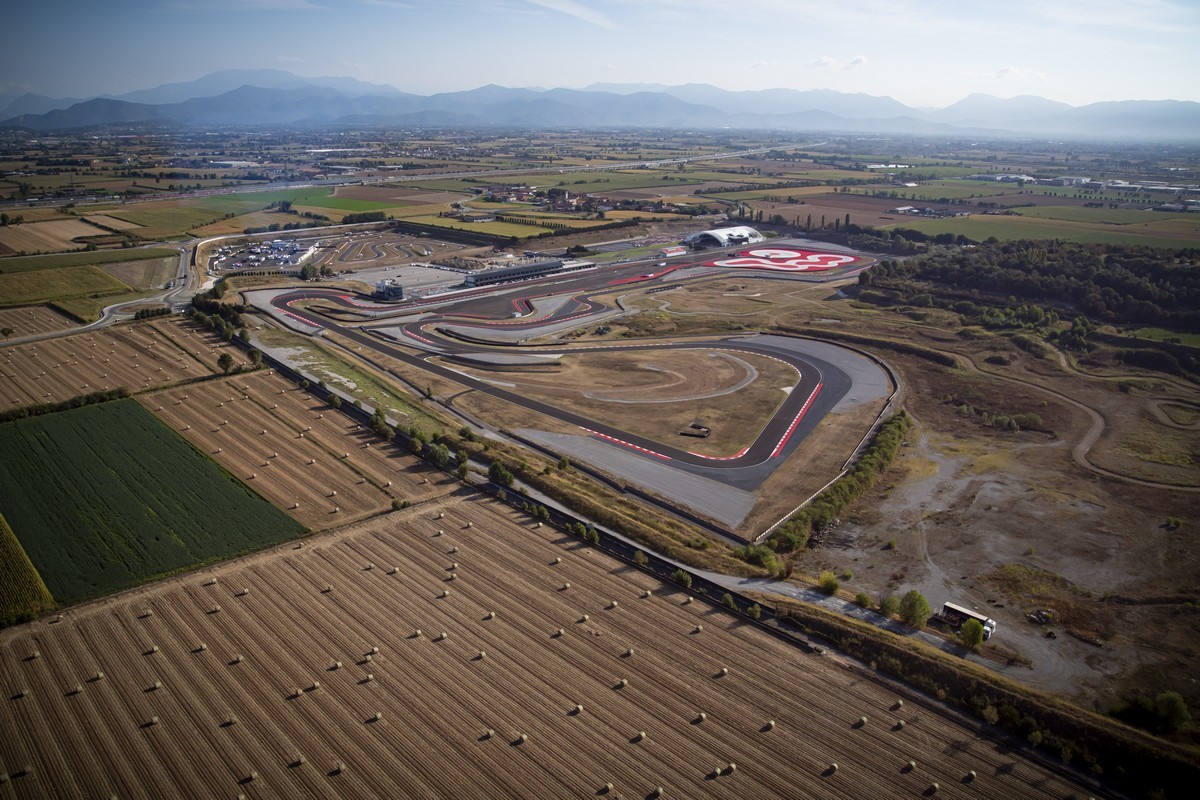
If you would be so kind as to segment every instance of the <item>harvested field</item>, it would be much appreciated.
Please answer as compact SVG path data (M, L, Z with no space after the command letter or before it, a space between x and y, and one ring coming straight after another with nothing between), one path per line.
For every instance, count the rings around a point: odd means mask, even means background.
M703 602L683 604L683 593L545 528L531 529L523 516L488 501L456 500L402 512L290 549L281 548L74 610L58 623L25 625L0 634L2 700L0 755L18 794L54 796L232 796L240 792L261 797L578 797L604 794L641 798L662 785L666 797L920 797L936 781L947 794L988 798L1069 797L1094 793L911 697L898 709L894 693L820 655L805 654Z
M140 401L173 429L260 494L310 529L321 531L390 510L393 500L420 502L446 494L461 484L402 449L392 445L270 371L263 370L141 396Z
M123 386L133 392L219 372L216 362L221 352L229 352L239 364L247 362L241 351L207 331L181 320L157 320L152 323L138 323L110 327L103 330L5 348L0 355L0 409L67 400L76 396Z
M88 406L0 425L0 451L7 455L0 463L0 509L48 588L62 603L74 603L118 591L178 570L240 554L298 536L306 531L195 451L131 399Z
M48 307L41 305L0 309L0 328L12 328L14 337L24 337L52 331L64 330L77 326L74 321Z
M71 218L39 222L31 222L0 227L0 255L11 255L23 252L54 251L77 250L81 245L73 240L79 237L90 237L104 234L103 230L78 219Z

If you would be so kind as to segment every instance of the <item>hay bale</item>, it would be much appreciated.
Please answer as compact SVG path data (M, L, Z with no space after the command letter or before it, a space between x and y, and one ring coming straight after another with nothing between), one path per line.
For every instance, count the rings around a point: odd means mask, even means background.
M492 620L496 619L496 612L494 611L489 611L487 615L487 619Z
M640 731L634 736L634 741L639 742L643 741L647 736L645 731Z
M647 599L651 597L653 592L649 589L647 589L643 591L642 595L641 595L643 599Z
M701 723L706 721L707 717L706 713L702 711L697 714L696 721Z
M610 610L618 607L618 603L615 599L610 601L610 603L608 607Z

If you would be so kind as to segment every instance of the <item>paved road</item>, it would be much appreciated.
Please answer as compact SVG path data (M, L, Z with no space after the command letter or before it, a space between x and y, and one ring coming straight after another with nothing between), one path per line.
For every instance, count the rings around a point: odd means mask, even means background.
M307 325L310 332L333 331L351 340L357 345L413 365L474 389L589 431L593 436L648 458L670 462L670 466L746 489L756 488L787 458L852 387L851 377L831 362L802 353L795 340L772 336L728 337L715 340L620 344L561 345L518 348L524 353L617 352L651 349L659 350L714 349L769 356L791 365L799 374L787 397L746 449L731 458L713 460L573 413L430 361L435 356L474 356L498 343L488 333L498 329L519 333L519 338L533 338L565 320L584 325L588 319L612 312L609 306L593 298L627 285L649 286L680 281L670 273L698 264L694 258L648 274L644 264L609 267L566 276L557 275L512 286L486 287L450 298L407 304L399 312L359 301L342 291L306 288L277 294L269 302L275 312ZM408 317L395 328L404 349L361 326L342 324L310 308L297 308L295 303L315 300L344 310L374 314L380 322L401 313ZM540 316L513 318L512 313L531 313L540 299L552 296L570 298L565 302L540 305L552 308ZM464 329L478 332L478 341L465 340ZM429 312L414 321L411 314L423 310ZM408 347L424 351L414 356Z

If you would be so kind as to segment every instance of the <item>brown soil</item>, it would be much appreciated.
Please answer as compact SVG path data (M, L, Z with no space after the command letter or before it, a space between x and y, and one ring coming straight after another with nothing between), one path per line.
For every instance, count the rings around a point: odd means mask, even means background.
M1 724L0 757L18 794L53 796L232 796L240 792L259 797L467 796L512 797L591 796L611 782L614 796L642 797L661 785L667 796L828 797L920 794L934 782L953 790L974 769L970 794L988 798L1077 796L1091 791L912 697L897 711L889 689L818 655L806 655L702 602L682 605L682 593L489 502L448 500L275 550L73 609L61 622L23 625L0 633ZM737 770L710 777L733 762Z

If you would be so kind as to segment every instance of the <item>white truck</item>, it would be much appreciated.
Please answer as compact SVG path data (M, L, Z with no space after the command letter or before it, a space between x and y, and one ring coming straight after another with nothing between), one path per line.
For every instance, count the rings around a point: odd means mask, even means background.
M945 602L939 616L950 625L957 629L969 619L976 619L983 627L983 639L988 640L996 630L997 623L986 615L972 610L951 602Z

